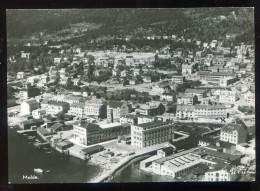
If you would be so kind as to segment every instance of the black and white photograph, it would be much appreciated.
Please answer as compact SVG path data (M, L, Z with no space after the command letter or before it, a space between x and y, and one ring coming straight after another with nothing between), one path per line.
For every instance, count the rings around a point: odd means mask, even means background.
M256 174L255 93L255 42L254 7L215 8L164 8L156 9L148 8L76 9L6 9L7 63L8 168L8 184L71 183L123 183L156 182L254 182Z

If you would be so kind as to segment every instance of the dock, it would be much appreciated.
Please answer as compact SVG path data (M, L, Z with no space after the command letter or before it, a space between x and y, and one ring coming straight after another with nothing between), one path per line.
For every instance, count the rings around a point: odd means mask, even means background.
M27 130L18 130L17 133L20 134L29 133L33 132L37 132L37 130L33 130L29 129Z

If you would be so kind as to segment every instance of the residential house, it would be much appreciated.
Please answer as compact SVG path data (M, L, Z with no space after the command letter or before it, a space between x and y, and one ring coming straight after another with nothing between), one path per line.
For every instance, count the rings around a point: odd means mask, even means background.
M140 114L143 115L151 115L149 116L161 115L165 113L165 107L162 103L158 102L149 102L148 104L144 104L140 105L140 108L136 109L136 111L135 112Z
M191 95L195 96L196 95L199 101L207 96L207 90L205 89L193 89L189 88L185 90L185 94L187 95Z
M236 92L237 91L230 91L226 90L228 91L223 91L220 93L219 100L221 102L234 103L238 100L238 96Z
M194 105L198 99L197 95L187 94L182 94L180 93L177 97L177 104L192 105Z
M193 64L187 65L189 64L182 64L182 73L183 75L192 74L194 71L194 65Z
M17 75L17 79L23 79L24 77L24 72L18 72Z

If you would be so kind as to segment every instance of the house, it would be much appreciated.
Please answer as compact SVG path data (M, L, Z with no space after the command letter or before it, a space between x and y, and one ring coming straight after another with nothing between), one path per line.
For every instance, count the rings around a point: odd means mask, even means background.
M252 91L247 91L243 96L246 102L251 104L255 104L255 93L251 92Z
M191 65L186 64L182 64L182 73L183 75L192 74L194 71L194 67L191 63Z
M122 77L126 77L127 76L127 72L128 71L125 70L121 71L120 76Z
M235 103L238 99L238 95L237 95L236 91L231 91L225 90L227 91L223 91L220 93L219 100L221 102Z
M83 158L87 158L86 159L90 158L91 155L102 151L106 149L101 145L94 145L94 146L86 148L85 148L80 151L83 156Z
M182 84L184 81L184 76L182 75L173 75L171 76L172 82L177 83L178 83Z
M166 93L168 93L170 89L170 86L166 85L153 85L152 87L152 91L149 93L152 95L156 95Z
M176 95L175 95L172 93L164 93L160 95L160 100L165 101L170 101L171 102L176 101Z
M192 105L194 105L198 99L199 98L195 95L189 94L182 94L180 93L177 97L177 104Z
M69 96L65 96L62 100L64 102L66 102L70 104L70 106L73 102L74 103L84 102L84 98L80 96L75 96L67 95Z
M207 90L205 89L193 89L189 88L185 90L185 94L187 95L191 95L195 96L196 95L198 99L199 100L200 100L206 97L207 95Z
M24 72L18 72L17 75L17 79L23 79L24 77Z
M227 142L235 144L245 143L247 139L248 134L247 129L247 128L244 124L240 124L230 123L222 127L220 135L220 140L224 142Z
M113 69L112 72L113 77L114 76L118 76L119 73L118 70Z
M133 72L134 77L135 76L140 75L140 69L134 69Z
M145 84L146 83L151 83L151 77L149 76L144 76L143 80Z
M127 115L129 113L129 109L126 103L125 102L111 101L109 103L108 101L107 108L107 122L109 123L118 122L120 121L120 117L123 116Z
M54 122L50 127L47 128L52 132L55 132L64 131L66 126L67 125L65 125L62 123L58 122Z
M37 109L40 108L40 104L35 100L29 100L27 101L23 101L21 104L21 114L26 115L31 115L32 111Z
M76 103L72 103L70 106L70 111L69 109L68 114L70 114L76 116L80 118L84 118L85 117L85 113L84 111L85 107L85 103L83 102L80 102Z
M30 53L25 53L23 50L21 53L21 58L24 58L29 59L30 57Z
M73 84L76 86L80 85L80 79L79 78L75 78L74 80L73 78Z
M165 113L165 107L162 103L158 102L150 102L147 104L143 104L139 106L141 107L134 112L141 114L142 115L151 115L149 116L161 115Z
M61 57L55 57L54 59L54 63L60 63L61 61Z
M132 79L130 79L129 82L130 85L135 85L136 84L136 80Z

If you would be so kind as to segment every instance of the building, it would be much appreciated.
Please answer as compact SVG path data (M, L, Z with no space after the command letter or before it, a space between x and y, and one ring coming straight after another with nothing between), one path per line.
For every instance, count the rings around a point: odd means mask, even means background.
M18 72L17 75L17 79L23 79L24 77L24 72Z
M189 94L182 94L180 93L177 97L177 104L192 105L193 105L197 102L195 101L198 101L197 95Z
M70 111L69 109L68 114L74 115L80 118L84 118L85 116L84 107L85 109L85 104L84 102L81 102L77 103L72 103L70 106Z
M118 138L118 136L120 136L125 135L130 133L130 125L128 124L113 123L107 124L96 124L83 121L81 122L73 125L73 139L77 142L81 144L88 145L95 144L109 140Z
M176 101L176 95L175 95L172 93L162 93L164 94L160 95L160 100L163 101L170 101L171 102Z
M183 84L181 83L183 83L185 78L183 77L185 76L179 75L172 75L172 79L171 77L172 81L172 82L177 83Z
M144 148L162 143L166 142L170 140L174 139L174 128L175 124L172 122L152 122L148 123L145 123L131 126L131 145L132 145L139 148Z
M44 121L41 119L32 119L30 120L22 121L20 125L20 127L22 130L26 130L35 128L35 131L38 126L39 128L39 126L44 124Z
M150 102L147 104L142 104L138 110L137 108L135 112L138 113L142 115L151 115L149 116L161 115L165 113L165 107L162 103L158 102Z
M216 165L213 169L209 169L206 173L205 171L204 181L210 182L214 182L231 181L235 181L236 175L234 174L232 174L232 165L226 164L221 163L221 164Z
M76 103L84 102L84 98L80 96L65 96L62 101L65 102L69 103L71 106L71 104Z
M167 85L153 85L152 87L152 91L149 93L152 95L156 95L166 93L168 93L170 89L171 88Z
M246 102L251 104L255 104L255 94L250 91L247 91L243 96Z
M101 118L102 119L107 117L107 109L106 105L102 103L92 102L86 102L85 104L84 111L84 115L89 116L94 116L98 118Z
M173 155L171 156L158 159L152 162L152 169L153 173L161 175L167 175L173 177L173 178L178 177L196 167L200 164L201 164L201 160L198 158L189 154L185 154L180 156L175 156Z
M245 125L241 124L229 123L231 124L228 124L223 127L222 127L220 135L220 140L225 142L232 143L238 145L236 144L244 143L246 142L248 133Z
M129 85L135 85L136 84L136 80L134 79L130 79L129 81Z
M113 123L114 122L118 122L120 121L120 117L123 116L127 115L129 113L129 109L126 103L124 102L123 102L112 101L107 104L107 120L108 124L109 122Z
M144 83L151 83L151 77L149 76L145 76L143 79Z
M194 119L203 118L214 119L225 118L230 114L228 114L226 106L223 104L219 105L177 105L176 114L177 119Z
M138 117L135 115L127 115L120 117L120 122L121 124L126 123L133 125L137 124L138 122Z
M51 101L46 100L42 102L41 103L41 108L46 110L47 115L48 114L52 114L53 115L59 113L64 113L68 112L69 108L70 110L70 106L67 102L59 101L55 101L49 100Z
M221 87L227 87L231 84L232 84L237 81L237 78L225 77L221 79L220 78L219 85Z
M147 123L155 121L155 117L154 116L144 115L138 115L138 119L137 124L140 124Z
M40 119L42 115L43 116L45 113L46 115L46 110L42 109L35 109L37 110L33 110L32 113L33 118L38 119Z
M185 94L187 95L191 95L195 96L196 95L198 99L199 100L200 100L206 97L207 95L207 90L203 89L192 89L188 88L187 90L186 88Z
M39 108L40 108L40 106L39 102L38 102L35 100L30 100L26 101L23 101L21 104L21 114L26 115L31 115L33 110L35 110Z
M237 91L223 91L220 93L219 100L221 102L234 103L238 100L238 96L236 92Z
M174 152L174 148L172 147L167 147L157 150L157 155L161 156L162 158L165 157L172 155Z
M194 71L194 67L191 63L191 65L186 64L182 64L182 73L183 75L192 74Z
M25 53L23 50L21 53L21 58L24 58L29 59L30 57L30 53Z

